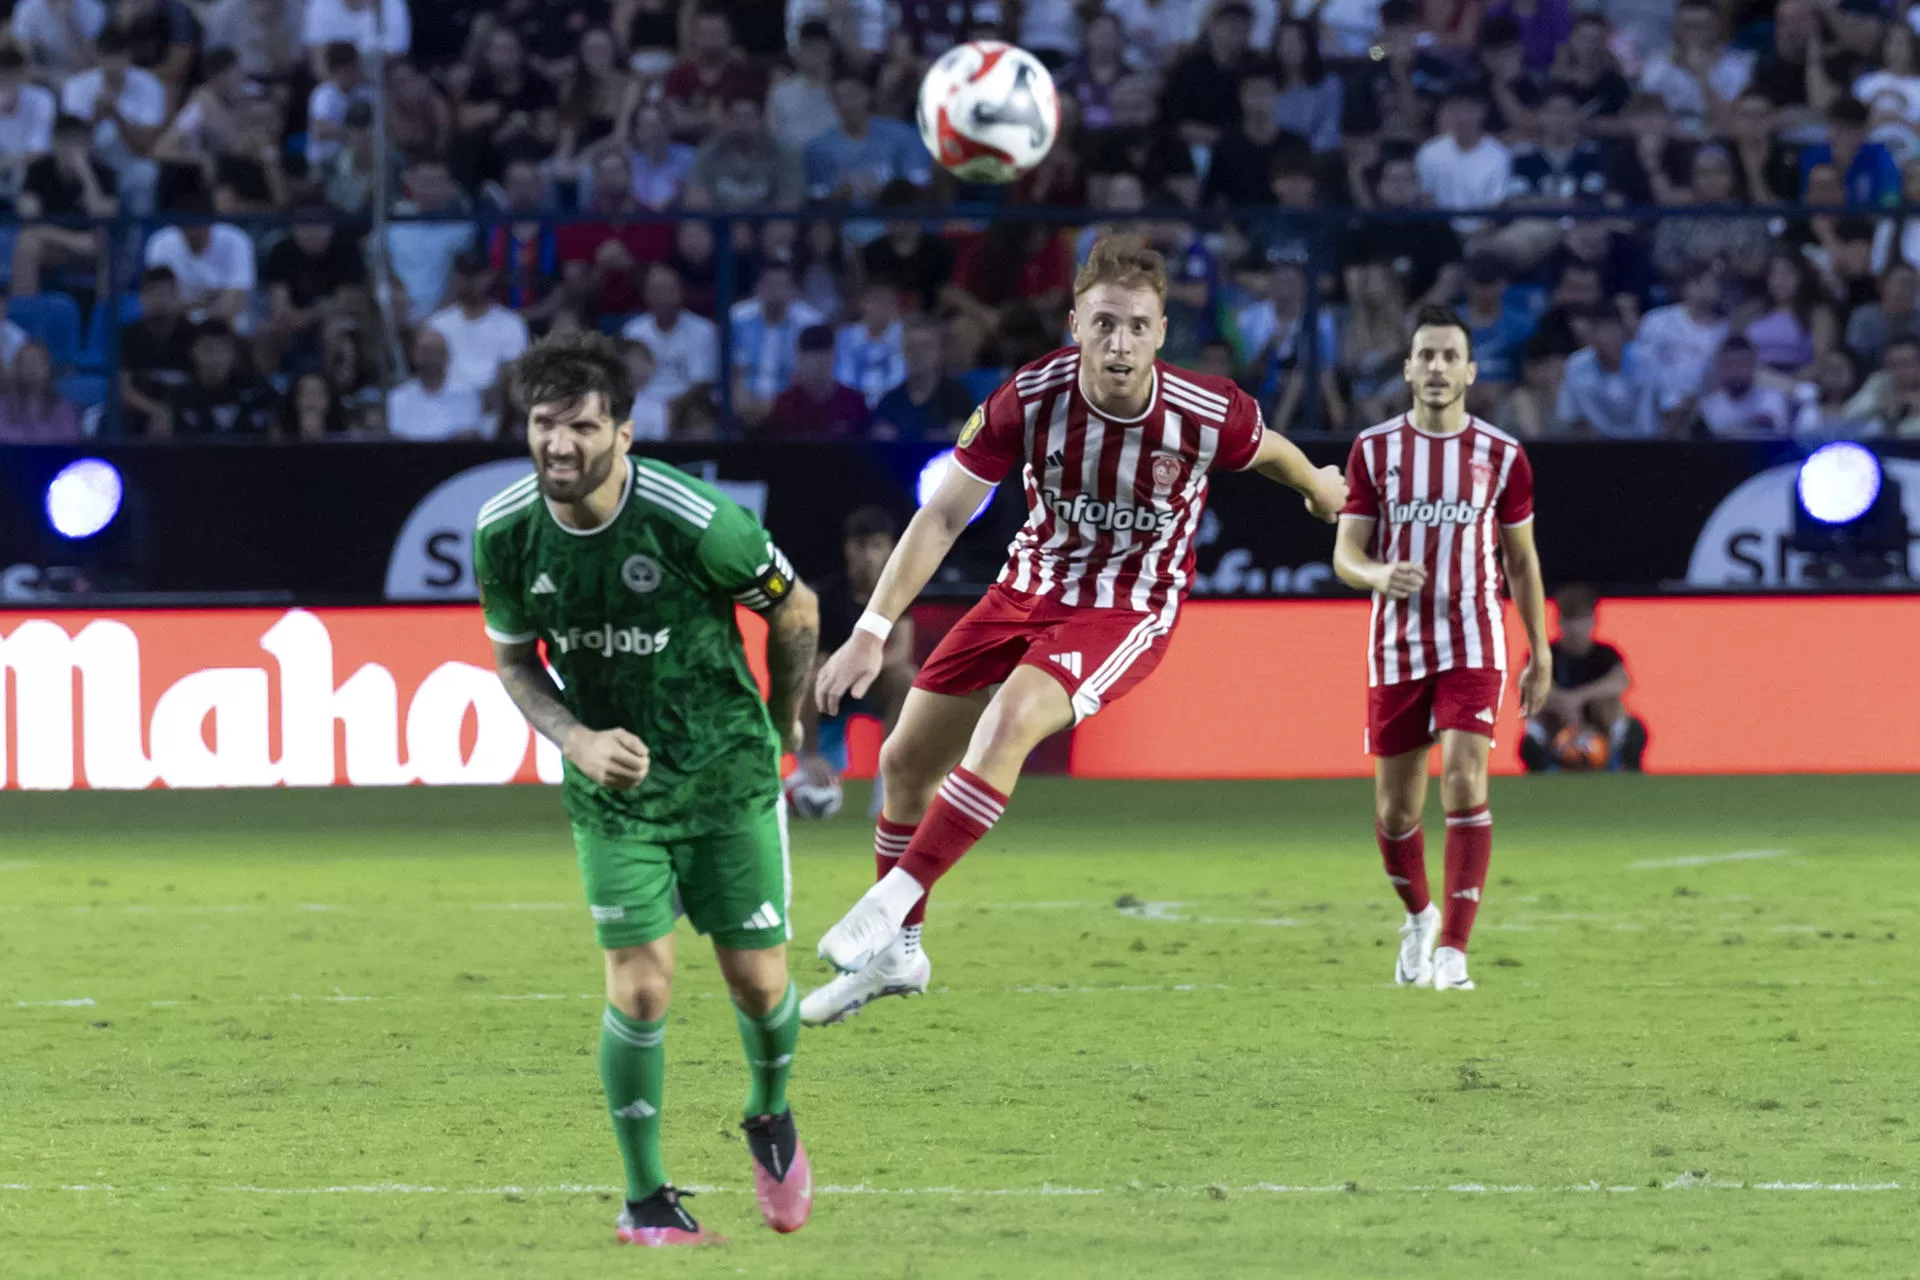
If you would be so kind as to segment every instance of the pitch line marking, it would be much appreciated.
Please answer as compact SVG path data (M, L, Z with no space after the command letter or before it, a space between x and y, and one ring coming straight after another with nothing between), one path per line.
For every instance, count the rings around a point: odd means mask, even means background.
M1793 851L1786 849L1757 849L1705 855L1689 855L1670 858L1637 861L1627 864L1628 869L1652 869L1685 868L1720 863L1770 859L1791 856Z
M816 1196L1083 1197L1142 1195L1187 1196L1221 1192L1257 1195L1400 1194L1506 1195L1633 1194L1645 1191L1664 1192L1734 1191L1861 1194L1912 1190L1900 1182L1745 1181L1690 1172L1658 1184L1607 1184L1598 1180L1568 1185L1466 1183L1377 1186L1353 1182L1326 1184L1296 1184L1262 1181L1229 1188L1219 1184L1091 1187L1043 1183L1036 1187L965 1188L948 1185L924 1187L879 1187L864 1183L816 1186ZM248 1184L209 1188L157 1186L142 1188L97 1184L64 1184L44 1186L22 1183L3 1183L0 1192L103 1192L113 1194L215 1193L278 1196L383 1195L580 1195L615 1196L624 1193L619 1186L566 1183L528 1186L457 1187L396 1183L353 1184L310 1187L269 1187ZM705 1194L753 1194L752 1188L694 1184L685 1190Z

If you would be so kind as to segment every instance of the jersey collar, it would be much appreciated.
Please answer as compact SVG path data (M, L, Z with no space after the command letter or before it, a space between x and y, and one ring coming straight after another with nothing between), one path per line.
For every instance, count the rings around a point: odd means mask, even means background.
M616 507L603 523L592 528L582 529L572 527L562 522L554 515L551 503L543 496L542 501L554 525L564 532L577 537L583 537L595 535L610 527L617 521L636 486L635 475L637 464L628 454L627 479Z

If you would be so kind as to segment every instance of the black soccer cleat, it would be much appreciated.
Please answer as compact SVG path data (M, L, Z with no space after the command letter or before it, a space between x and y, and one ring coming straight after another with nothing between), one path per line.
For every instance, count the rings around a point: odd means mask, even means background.
M670 1185L664 1185L641 1201L628 1201L618 1219L617 1237L621 1243L650 1247L689 1245L724 1244L724 1238L701 1227L682 1204L682 1199L694 1193L680 1191Z
M770 1228L784 1234L797 1230L806 1223L812 1207L812 1173L806 1151L799 1141L791 1110L779 1114L750 1117L741 1124L754 1162L756 1199Z

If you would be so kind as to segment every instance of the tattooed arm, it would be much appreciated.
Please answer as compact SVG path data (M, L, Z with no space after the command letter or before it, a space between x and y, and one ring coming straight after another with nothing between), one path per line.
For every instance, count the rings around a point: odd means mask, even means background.
M534 729L560 747L565 758L595 783L610 789L623 790L638 786L646 776L650 766L648 749L638 736L620 727L596 732L579 723L562 702L560 692L539 656L536 642L508 643L493 641L496 670L509 696Z
M814 668L819 636L819 612L817 595L802 583L795 583L792 589L769 614L768 663L770 678L768 700L769 714L787 749L798 750L802 731L799 724L800 701Z

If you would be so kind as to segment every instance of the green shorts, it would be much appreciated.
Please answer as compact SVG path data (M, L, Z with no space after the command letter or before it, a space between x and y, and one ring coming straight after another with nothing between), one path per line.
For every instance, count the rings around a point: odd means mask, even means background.
M609 835L575 825L573 831L583 884L600 946L614 948L644 945L672 933L677 909L684 912L697 931L730 950L760 950L783 944L792 936L788 917L791 895L785 803L776 797L745 817L733 830L681 841L661 843Z

